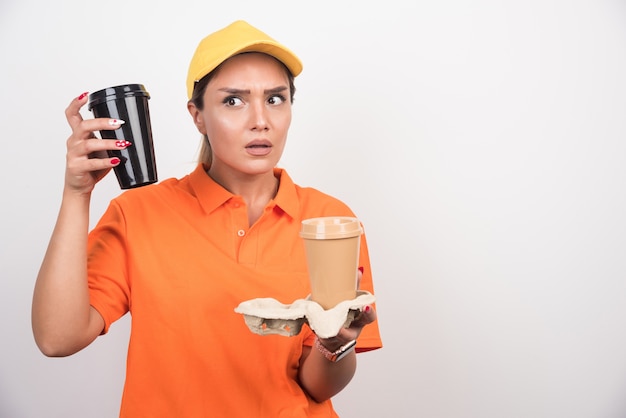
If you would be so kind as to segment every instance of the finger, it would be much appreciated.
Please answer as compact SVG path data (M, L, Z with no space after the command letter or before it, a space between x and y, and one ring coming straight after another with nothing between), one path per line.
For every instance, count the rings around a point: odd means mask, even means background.
M72 100L68 106L65 111L67 121L72 129L75 129L83 120L83 119L80 113L80 110L83 105L87 103L88 97L88 92L84 92Z
M377 319L377 315L375 311L372 306L368 305L361 309L361 311L357 317L351 322L349 328L361 328L373 322Z
M84 153L90 152L95 150L123 148L131 144L123 139L113 140L106 140L99 144L97 142L85 143L86 140L93 140L102 141L94 136L94 131L112 130L117 129L125 122L118 119L97 118L99 119L90 119L82 121L77 125L73 129L72 135L67 139L67 148L69 153L72 150L78 150Z
M357 278L357 290L360 289L360 285L362 278L364 270L365 269L361 266L362 267L358 267Z
M80 113L80 109L88 102L88 94L86 91L71 101L65 112L67 121L74 132L78 133L82 138L87 131L88 133L87 137L94 137L93 132L97 130L113 130L118 128L126 122L120 119L100 118L85 121Z
M95 157L100 158L106 157L106 151L115 150L121 150L133 145L131 142L124 140L104 140L95 138L87 139L78 139L70 138L67 145L68 149L68 159L81 158L87 156L91 158Z
M120 128L126 122L120 119L102 118L97 118L95 119L89 119L81 121L81 122L73 127L74 134L80 138L96 138L94 134L95 131L115 130Z
M120 164L120 160L116 157L103 159L77 159L67 163L65 181L67 189L75 190L84 193L89 193L97 182L103 178L111 169Z
M105 158L90 158L82 160L75 160L69 163L68 164L68 171L72 173L83 173L96 172L110 169L120 164L121 160L117 157L107 157Z
M323 345L327 347L332 347L341 345L358 338L363 328L367 325L375 321L377 317L375 310L369 305L362 308L361 312L350 324L347 328L341 328L335 337L328 338L323 340Z
M335 337L332 338L336 341L335 346L340 346L350 341L358 339L362 328L355 328L349 327L351 328L341 328L338 333Z
M67 161L66 170L66 177L72 184L77 184L82 188L84 176L90 176L97 181L97 180L101 178L112 168L122 163L119 157L110 157L106 156L103 158L80 158L69 160ZM76 183L74 179L78 179L78 183Z

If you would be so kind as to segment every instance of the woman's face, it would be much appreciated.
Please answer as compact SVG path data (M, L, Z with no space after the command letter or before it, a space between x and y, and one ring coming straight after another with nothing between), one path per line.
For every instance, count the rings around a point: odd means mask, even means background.
M233 57L224 62L208 84L204 96L204 108L200 111L193 104L189 104L189 109L200 132L208 136L213 155L211 171L218 170L223 173L255 175L272 171L278 162L282 154L291 120L291 109L289 81L285 68L275 59L267 55L259 53L245 53Z

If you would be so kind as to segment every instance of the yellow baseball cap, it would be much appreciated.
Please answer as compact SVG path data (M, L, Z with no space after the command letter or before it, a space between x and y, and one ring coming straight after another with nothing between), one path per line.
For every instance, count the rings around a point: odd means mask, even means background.
M188 99L192 96L194 84L213 70L227 59L239 53L246 52L261 52L272 56L282 62L291 72L295 78L302 70L302 64L298 57L290 50L267 35L244 21L239 20L207 36L201 40L192 58L189 68L187 80Z

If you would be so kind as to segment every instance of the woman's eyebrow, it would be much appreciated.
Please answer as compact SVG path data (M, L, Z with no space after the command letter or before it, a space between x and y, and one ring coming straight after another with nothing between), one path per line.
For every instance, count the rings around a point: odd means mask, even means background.
M226 88L221 88L217 90L223 92L230 94L249 94L252 92L248 89L241 89L225 87ZM276 87L269 89L264 90L265 95L266 94L275 94L283 92L289 88L286 86L278 86L280 87Z

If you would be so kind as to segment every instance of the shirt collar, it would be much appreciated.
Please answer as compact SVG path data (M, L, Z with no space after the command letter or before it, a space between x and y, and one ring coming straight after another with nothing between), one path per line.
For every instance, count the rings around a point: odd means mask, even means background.
M279 188L276 196L274 202L280 209L292 218L297 218L300 208L297 190L297 188L290 177L284 169L278 168L274 168L274 174L279 180Z
M217 183L206 173L206 169L201 162L192 173L190 173L189 180L196 197L206 213L210 213L231 199L234 195ZM292 218L296 218L299 211L299 201L296 186L285 170L280 168L274 168L274 174L279 180L279 189L273 201L274 206L275 205Z
M216 182L207 174L206 169L201 162L190 175L189 178L190 183L195 195L203 209L207 214L212 212L233 197L233 194L228 191Z

